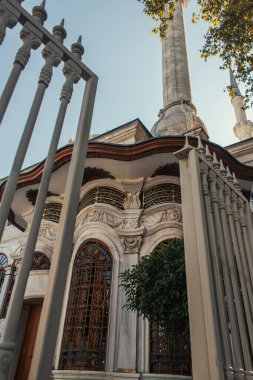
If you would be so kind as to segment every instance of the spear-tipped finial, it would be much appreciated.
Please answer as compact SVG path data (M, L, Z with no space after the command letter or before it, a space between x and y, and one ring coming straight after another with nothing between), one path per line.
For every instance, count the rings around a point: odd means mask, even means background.
M220 164L218 160L217 159L216 153L214 151L213 156L213 160L212 164L213 162L213 166L216 170L220 170Z
M204 154L205 153L205 149L202 143L202 141L199 135L198 136L198 144L197 149L200 154Z
M209 150L209 148L207 144L206 143L205 157L208 162L212 163L213 159L213 158Z
M234 187L238 190L240 190L240 186L238 181L234 172L233 173L233 183Z
M54 26L53 30L53 34L55 38L56 38L62 43L64 42L62 41L66 38L67 34L66 29L64 27L64 18L63 18L60 23L59 25Z
M43 0L41 4L38 6L34 6L32 10L32 13L34 17L39 23L43 25L44 23L47 19L47 13L45 9L45 6L46 2L47 1Z
M222 177L226 178L227 174L227 171L224 166L222 159L220 159L220 173L222 176Z
M227 169L227 181L232 184L233 182L233 177L228 166L227 165L226 171Z
M82 44L82 36L80 35L77 40L77 42L72 44L71 46L71 50L74 55L80 59L81 59L81 58L84 53L84 48Z

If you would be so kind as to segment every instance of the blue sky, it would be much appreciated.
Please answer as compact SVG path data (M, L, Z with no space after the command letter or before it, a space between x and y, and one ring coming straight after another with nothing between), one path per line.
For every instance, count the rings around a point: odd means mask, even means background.
M157 115L162 103L161 44L158 37L151 34L153 23L142 11L142 4L134 0L47 0L48 19L44 25L50 30L64 18L68 35L64 43L69 47L81 33L85 49L84 62L100 77L91 132L102 133L107 131L138 117L150 130L157 119ZM219 70L220 61L214 57L206 63L200 59L199 50L203 42L203 36L206 26L202 24L192 25L190 21L191 13L196 8L193 0L185 12L188 51L193 100L199 115L207 126L211 140L223 146L231 144L237 141L233 133L235 118L230 100L224 89L228 82L228 73ZM30 61L22 76L1 127L0 177L8 175L18 141L24 126L31 103L36 89L39 72L43 63L40 50L33 53ZM60 66L55 72L52 83L47 91L24 165L26 167L43 159L46 155L59 104L59 92L64 79ZM13 58L20 44L17 28L9 30L1 51L1 68L0 87L1 92L12 67ZM83 90L83 83L79 83L75 88L74 95L67 114L59 147L65 145L70 137L74 139ZM39 2L32 0L24 0L23 5L28 11ZM249 119L253 120L253 110L247 112Z

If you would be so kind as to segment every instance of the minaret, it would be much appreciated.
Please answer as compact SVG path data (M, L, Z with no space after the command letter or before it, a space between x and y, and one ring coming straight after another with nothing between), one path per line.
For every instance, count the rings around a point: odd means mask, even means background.
M251 137L253 137L253 124L251 121L247 120L247 118L244 106L243 97L240 91L232 70L230 68L230 86L231 86L235 89L235 93L231 100L233 106L235 111L236 119L236 123L234 127L234 133L237 138L241 141Z
M159 114L160 118L152 129L152 133L156 136L173 135L181 135L190 130L196 127L193 134L202 134L202 138L208 138L207 132L203 123L196 115L196 109L192 102L188 63L185 36L183 13L183 5L185 8L188 4L188 0L179 0L175 7L175 13L173 19L168 22L169 23L166 36L162 42L163 87L163 108Z

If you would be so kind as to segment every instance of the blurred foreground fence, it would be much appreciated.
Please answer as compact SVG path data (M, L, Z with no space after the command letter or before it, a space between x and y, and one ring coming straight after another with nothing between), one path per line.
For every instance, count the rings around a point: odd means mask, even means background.
M45 296L36 344L29 379L50 379L54 350L58 330L53 327L58 325L60 315L63 293L67 272L67 264L71 254L72 240L86 155L97 84L97 77L81 60L84 50L80 36L69 50L62 44L67 35L64 25L64 20L53 28L52 34L43 25L47 18L44 0L39 6L35 6L30 14L21 5L21 0L0 0L0 44L8 44L8 28L14 28L18 24L23 25L20 33L21 45L17 52L13 52L14 64L0 98L0 134L2 121L23 70L25 70L31 54L42 45L42 55L43 61L38 81L38 85L20 140L10 174L6 183L0 206L0 239L1 239L10 211L19 176L43 100L55 69L64 61L63 74L65 78L60 95L59 108L47 156L32 220L31 226L22 261L16 280L10 303L0 344L0 379L9 379L16 343L17 330L25 291L45 203L57 148L68 106L71 100L74 84L81 80L85 82L84 92L74 146L67 179L64 200L49 278L48 290Z

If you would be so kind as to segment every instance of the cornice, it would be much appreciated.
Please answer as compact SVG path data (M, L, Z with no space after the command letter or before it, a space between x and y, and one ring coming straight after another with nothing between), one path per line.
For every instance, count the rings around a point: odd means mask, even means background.
M92 142L89 143L87 157L90 158L105 158L120 161L134 161L151 155L163 153L171 153L175 152L183 147L186 139L182 136L165 136L167 137L154 138L136 144L126 145L119 145L106 143ZM205 142L208 146L211 153L215 152L218 158L222 160L224 164L229 166L231 171L235 172L238 179L253 181L253 167L243 164L233 157L230 153L220 146L205 140ZM17 185L17 189L21 188L25 186L34 184L40 181L44 169L45 161L44 160L35 166L32 166L31 170L27 169L21 174ZM73 149L73 145L67 145L57 151L55 159L54 170L55 171L70 161ZM189 141L192 146L197 146L197 138L189 137ZM7 179L4 179L0 187L0 196L1 198Z

